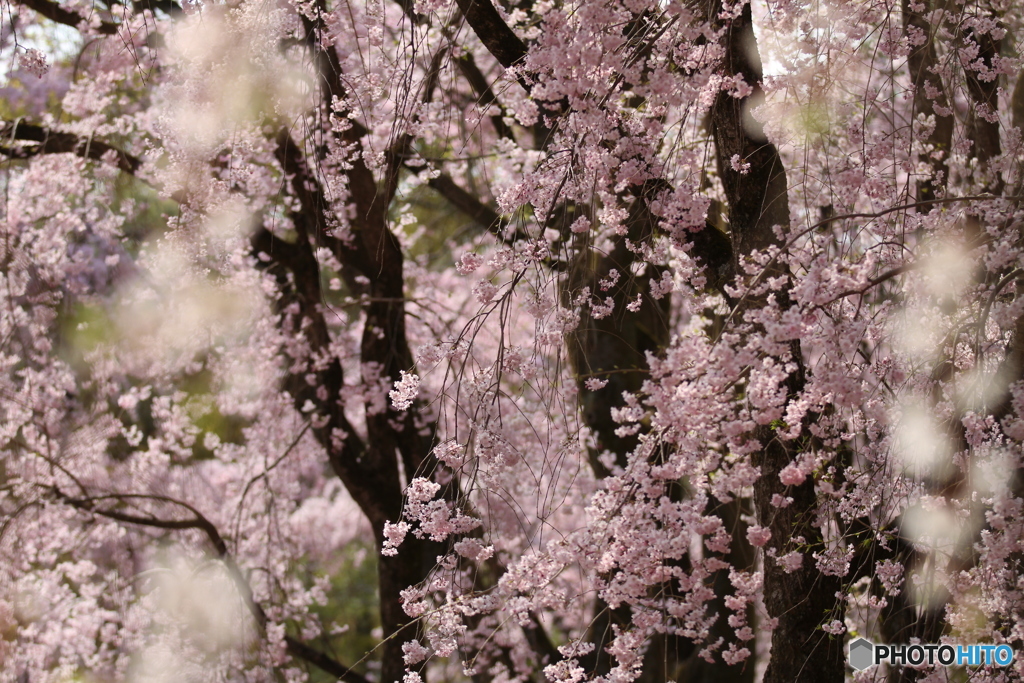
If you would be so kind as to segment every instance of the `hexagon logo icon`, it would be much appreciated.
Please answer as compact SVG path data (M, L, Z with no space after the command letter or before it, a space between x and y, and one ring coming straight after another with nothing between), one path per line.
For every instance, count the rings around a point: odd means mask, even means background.
M875 664L874 655L874 647L871 642L863 638L858 638L850 643L848 660L851 667L856 670L863 670Z

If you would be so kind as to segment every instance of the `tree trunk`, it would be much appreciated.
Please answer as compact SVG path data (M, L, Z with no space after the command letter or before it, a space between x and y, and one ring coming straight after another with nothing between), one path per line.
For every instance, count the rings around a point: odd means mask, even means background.
M799 449L794 442L784 442L770 426L759 428L753 436L763 445L753 459L761 474L754 487L754 502L758 523L771 530L772 536L767 549L782 555L796 549L790 539L803 536L804 565L789 573L772 556L764 555L764 594L768 616L778 622L772 634L773 652L788 655L771 657L765 676L764 683L839 682L845 679L845 660L842 638L829 635L819 628L827 621L842 619L843 603L835 597L842 586L839 578L820 573L806 548L822 548L822 532L813 525L817 504L812 478L797 486L783 486L778 473L792 462ZM740 75L754 91L743 99L720 92L710 114L716 148L719 173L727 196L735 272L740 273L739 262L754 251L781 244L773 227L789 225L788 191L784 166L775 146L764 135L763 126L754 120L749 111L763 100L761 66L748 3L740 16L725 27L723 69L725 77ZM803 389L804 379L800 342L791 342L787 362L794 362L797 368L788 378L787 389L791 400ZM776 508L770 503L775 494L792 497L794 502L785 508ZM788 276L786 267L776 264L763 277ZM753 308L766 304L755 297L743 300L740 308ZM744 175L732 166L736 157L750 168ZM715 20L722 8L715 6L709 19ZM777 303L785 309L790 303L781 295Z

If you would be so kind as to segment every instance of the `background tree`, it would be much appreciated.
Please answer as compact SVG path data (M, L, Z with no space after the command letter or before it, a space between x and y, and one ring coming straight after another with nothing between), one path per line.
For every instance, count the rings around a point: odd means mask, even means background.
M397 681L843 681L848 633L888 642L1021 642L1022 484L1021 128L1024 116L1017 13L1006 3L540 1L99 1L22 0L5 6L0 54L9 66L2 103L3 206L0 247L0 652L3 680L194 679ZM960 680L967 672L895 667L858 673L858 680ZM1018 661L1008 670L970 671L973 681L1022 677Z

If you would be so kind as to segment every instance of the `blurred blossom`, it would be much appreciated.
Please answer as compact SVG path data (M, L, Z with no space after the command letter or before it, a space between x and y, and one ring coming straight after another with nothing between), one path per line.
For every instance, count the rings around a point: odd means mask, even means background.
M971 281L971 262L954 244L940 244L927 256L922 258L915 270L920 275L911 281L913 289L902 315L902 325L897 331L898 346L910 356L923 360L934 361L942 352L943 340L948 331L949 322L944 318L955 313L958 305Z
M172 110L171 124L175 136L199 156L209 156L247 125L261 126L271 121L290 121L307 108L313 88L311 76L298 59L291 59L279 49L283 29L275 11L266 11L261 7L249 5L233 10L217 7L189 17L177 25L168 41L172 56L183 76L181 84L170 94Z
M907 537L914 543L929 546L935 549L948 551L959 535L961 525L952 511L944 505L930 504L930 499L907 510L904 515L903 529Z
M121 304L114 315L120 342L138 348L144 347L170 356L187 355L216 344L239 342L245 338L259 302L258 292L253 292L245 283L226 279L216 279L195 264L188 254L169 238L155 245L146 255L144 275L122 288Z
M902 326L896 331L896 340L899 347L911 357L926 359L932 358L936 351L936 331L926 316L919 310L912 308L903 312Z
M912 602L924 609L931 609L940 606L948 597L948 593L945 588L946 582L946 573L943 568L946 562L934 553L914 565L908 575L910 579L906 582Z
M908 540L918 546L930 549L918 555L918 559L906 575L906 585L912 602L926 609L941 606L948 597L946 568L958 540L964 532L962 523L949 507L931 499L924 499L922 503L907 510L904 515L903 531Z
M252 217L242 201L237 197L231 199L219 207L210 215L205 224L205 230L209 246L220 255L229 256L239 245L239 238L247 238L253 225Z
M921 478L934 478L943 476L952 465L952 451L948 436L941 423L927 406L918 402L906 402L901 407L901 414L896 430L895 449L898 460L908 474Z
M243 601L220 567L214 566L203 572L186 575L179 573L172 574L165 582L162 588L165 609L188 624L189 630L203 646L211 651L218 651L243 645L250 637L243 625L248 617Z
M186 658L167 645L158 643L150 646L140 653L131 672L130 683L178 683L182 681L196 681L203 680L204 671L202 666Z
M940 245L924 262L923 272L931 294L942 306L960 299L964 289L971 283L972 275L973 261L966 255L961 247L949 243Z
M142 647L135 654L129 674L130 683L164 683L207 680L221 668L219 679L223 679L223 659L218 656L231 652L248 651L258 643L259 634L247 604L224 564L217 560L188 558L174 551L167 553L153 568L141 575L151 580L143 582L149 590L142 602L148 612L149 632Z
M957 409L962 413L973 411L985 412L998 404L1004 397L1010 382L1001 381L998 371L993 372L981 364L963 373L958 379L955 389L955 394Z
M200 562L175 556L157 573L156 603L159 614L155 615L157 623L165 619L182 628L192 644L208 653L216 653L245 646L257 636L245 598L240 594L226 567L220 561L208 560Z
M1010 477L1007 475L1015 469L1015 464L1013 456L1005 450L989 448L976 453L972 461L971 481L973 490L984 496L1002 495L1010 485Z

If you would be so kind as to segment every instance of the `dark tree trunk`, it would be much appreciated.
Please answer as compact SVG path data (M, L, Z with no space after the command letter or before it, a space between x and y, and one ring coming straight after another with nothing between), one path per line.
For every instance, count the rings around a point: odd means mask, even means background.
M840 683L845 677L844 639L826 634L820 626L833 619L842 619L843 604L835 595L843 587L839 578L820 573L809 551L822 548L821 531L813 525L817 501L812 478L797 486L784 486L778 475L800 452L796 443L782 440L772 427L762 427L753 435L762 445L753 462L761 471L754 488L754 502L758 523L771 530L772 537L767 547L782 555L796 549L791 538L803 536L804 565L789 573L772 557L764 555L764 596L769 617L778 621L772 636L772 655L764 679L765 683ZM781 244L773 228L789 226L788 190L784 166L775 146L765 137L762 126L749 114L763 99L761 66L748 3L741 15L725 27L723 70L726 76L741 75L754 92L743 99L721 92L711 111L711 125L716 147L719 173L726 193L735 271L740 273L739 262L754 251ZM786 382L790 399L802 391L804 379L800 342L792 342L786 360L795 362L797 369ZM785 508L776 508L770 503L774 494L792 497L794 502ZM761 277L789 275L783 265L774 265ZM731 161L737 155L750 169L744 174L734 169ZM756 297L743 300L739 305L748 309L766 304ZM716 19L721 7L713 7L709 18ZM778 302L784 309L789 303L783 296Z
M916 201L924 201L933 199L944 190L948 182L948 158L951 151L954 121L953 116L940 114L934 107L949 109L949 101L941 77L934 71L939 65L935 44L935 32L938 28L928 19L929 13L940 5L945 6L945 2L903 0L901 5L905 32L923 34L925 41L914 47L908 56L907 62L914 91L914 114L935 115L935 125L926 141L935 149L932 155L922 155L922 160L931 167L933 177L918 182L915 191ZM923 11L916 11L912 8L920 4L924 5Z

